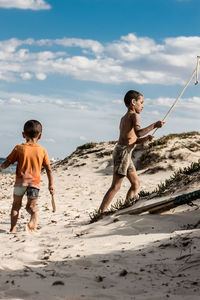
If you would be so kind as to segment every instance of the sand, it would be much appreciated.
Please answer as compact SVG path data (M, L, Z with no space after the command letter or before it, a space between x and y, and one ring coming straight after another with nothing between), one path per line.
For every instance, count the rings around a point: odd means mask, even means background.
M14 176L10 175L0 174L1 216L1 225L0 230L1 238L0 251L1 255L0 268L0 299L6 299L57 300L62 299L78 300L82 299L93 300L115 299L120 300L148 300L173 299L195 300L200 299L200 281L199 277L200 259L200 227L195 225L200 219L199 209L200 201L196 200L197 206L192 207L184 205L163 214L151 215L147 214L137 215L107 216L95 223L90 224L89 214L99 207L101 201L111 182L112 174L111 155L99 157L94 153L90 155L72 157L68 164L62 164L54 169L55 197L57 208L56 214L52 212L50 196L47 187L47 180L46 175L42 173L41 188L38 206L39 212L38 232L30 233L27 229L27 224L29 217L23 206L17 226L18 232L14 234L9 233L10 221L9 213L11 208ZM141 189L152 190L162 181L169 177L173 171L169 170L162 171L152 174L144 173L143 171L138 171L141 183ZM125 180L123 185L115 200L123 199L130 184ZM107 145L107 150L112 150L113 145ZM192 188L197 189L199 184L195 184ZM25 197L23 202L25 207L26 201Z

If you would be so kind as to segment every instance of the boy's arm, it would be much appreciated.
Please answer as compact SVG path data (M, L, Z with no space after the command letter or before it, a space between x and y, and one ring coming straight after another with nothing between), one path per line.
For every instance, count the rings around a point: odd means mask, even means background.
M138 114L134 114L133 123L133 125L135 132L137 136L137 137L141 137L145 135L151 131L156 128L161 128L164 124L166 122L162 121L158 121L146 127L141 129L140 126L140 121L139 116Z
M52 170L50 165L44 165L44 167L46 171L48 179L49 185L49 190L52 195L54 195L53 179L53 177Z
M0 168L0 172L10 166L11 163L7 160L6 160L1 164Z
M141 144L147 141L152 141L154 137L153 135L149 135L147 136L142 138L138 138L136 142L136 144Z

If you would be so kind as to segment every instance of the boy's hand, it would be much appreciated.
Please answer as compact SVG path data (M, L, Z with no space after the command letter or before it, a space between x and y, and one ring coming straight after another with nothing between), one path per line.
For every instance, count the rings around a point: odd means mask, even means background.
M54 187L53 186L49 186L49 191L51 195L54 195Z
M155 124L155 128L161 128L165 123L165 121L157 121Z
M148 135L147 137L147 141L151 141L150 142L154 139L154 135Z

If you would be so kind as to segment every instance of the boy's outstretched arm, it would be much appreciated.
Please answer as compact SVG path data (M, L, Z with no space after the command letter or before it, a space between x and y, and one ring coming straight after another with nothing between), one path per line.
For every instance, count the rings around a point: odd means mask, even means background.
M7 160L3 162L0 167L0 172L10 166L11 163Z
M48 187L51 194L54 195L53 179L53 177L52 170L50 165L44 165L44 167L46 171L48 179L48 183L49 183Z
M133 126L136 134L138 138L143 136L147 134L151 131L156 128L161 128L164 124L166 122L162 121L158 121L144 128L140 128L140 119L138 115L136 114L135 113L133 120Z

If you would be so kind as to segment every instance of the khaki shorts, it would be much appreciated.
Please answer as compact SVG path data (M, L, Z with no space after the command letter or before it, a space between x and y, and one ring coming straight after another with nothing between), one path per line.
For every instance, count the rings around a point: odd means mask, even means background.
M114 169L114 173L115 173L126 176L128 172L135 172L136 170L136 169L132 160L132 153L134 149L134 147L132 148L128 146L124 146L117 144L114 149L113 154Z

